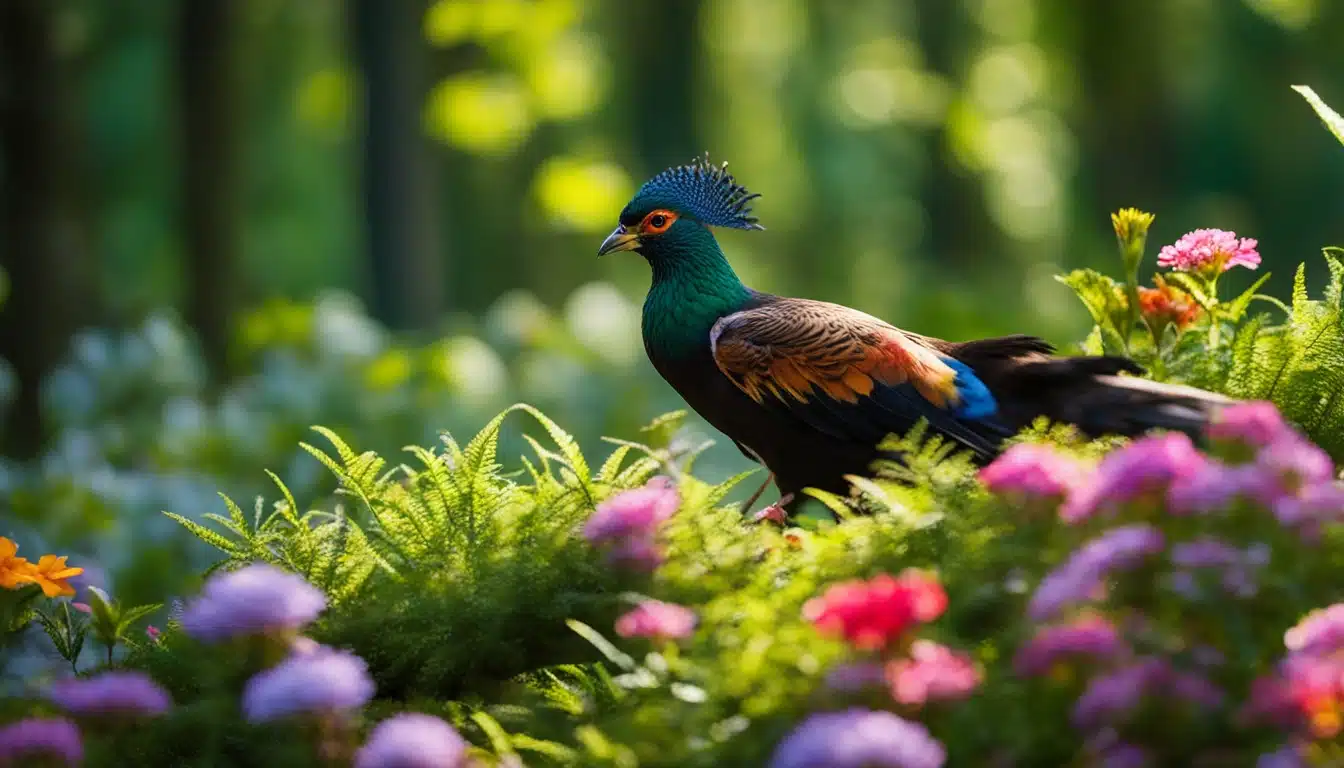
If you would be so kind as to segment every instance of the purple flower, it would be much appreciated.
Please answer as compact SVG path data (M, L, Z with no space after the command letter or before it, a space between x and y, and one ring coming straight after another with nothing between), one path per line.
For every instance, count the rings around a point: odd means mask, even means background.
M34 718L21 719L0 728L0 764L17 766L34 764L43 758L60 761L69 766L79 765L83 760L83 749L80 731L74 723L64 718Z
M1285 633L1284 642L1286 648L1296 653L1327 655L1344 648L1344 603L1337 603L1325 608L1311 611L1296 625Z
M1344 517L1344 488L1333 482L1317 482L1300 489L1296 495L1279 497L1273 503L1273 510L1276 518L1284 527L1312 529L1324 523L1337 521Z
M1255 768L1308 768L1309 764L1303 758L1299 749L1291 745L1287 745L1273 752L1261 754L1256 761Z
M979 473L979 479L992 493L1029 498L1062 498L1085 480L1088 469L1082 463L1046 445L1025 443L1019 443L1010 447Z
M665 557L657 542L650 538L633 538L618 542L607 551L607 561L611 564L637 571L651 572L664 562Z
M1173 244L1162 247L1157 260L1158 266L1185 272L1196 272L1212 276L1237 266L1256 269L1262 260L1256 249L1257 241L1251 238L1237 238L1235 232L1212 229L1197 229L1184 235Z
M1113 625L1103 617L1094 615L1081 617L1067 624L1041 628L1035 635L1016 655L1014 663L1017 674L1026 677L1044 674L1066 657L1079 656L1100 660L1110 659L1123 653L1124 647L1118 633Z
M326 599L322 592L299 576L265 564L253 564L238 570L217 575L207 581L200 595L183 609L180 620L185 631L194 638L209 642L221 641L239 636L296 630L315 619L326 608Z
M589 542L595 544L617 542L624 539L649 537L656 532L657 528L677 511L680 503L679 495L675 489L664 484L657 484L622 492L600 503L585 525L582 533Z
M1202 677L1173 669L1165 659L1149 657L1093 679L1075 704L1072 716L1075 726L1090 730L1108 723L1119 722L1134 712L1148 696L1158 696L1168 699L1177 699L1209 709L1221 706L1224 696L1221 691Z
M1325 452L1305 438L1295 433L1290 433L1284 437L1263 448L1256 457L1252 479L1248 484L1248 490L1258 500L1267 505L1272 505L1283 497L1294 495L1303 488L1333 481L1333 463Z
M933 738L922 724L906 720L890 712L852 708L844 711L817 713L810 716L778 744L769 764L769 768L940 768L946 760L946 752L942 744Z
M1165 671L1165 663L1162 659L1148 658L1092 679L1083 693L1075 703L1072 718L1076 727L1090 729L1116 719L1133 711L1156 684Z
M170 694L144 673L131 671L112 671L85 678L72 678L56 682L50 687L47 697L68 712L77 716L118 715L151 716L164 714L171 705Z
M829 689L840 692L853 693L868 688L886 685L886 669L882 664L875 662L852 662L840 664L832 668L826 676L823 684Z
M243 692L242 706L248 722L259 723L301 714L345 711L361 707L371 699L374 693L374 684L368 674L365 662L354 654L325 647L315 651L293 654L281 663L254 676L248 681Z
M1173 480L1167 492L1167 507L1170 514L1179 515L1213 512L1224 509L1245 492L1249 484L1250 474L1248 467L1229 467L1216 461L1209 461L1196 471Z
M616 620L615 632L622 637L637 637L667 639L679 639L689 637L694 631L697 621L695 613L689 609L679 605L655 600L646 600Z
M1202 536L1193 540L1172 544L1170 558L1174 565L1185 568L1204 568L1224 567L1241 564L1246 557L1243 552L1215 538L1208 536Z
M1107 508L1136 500L1153 493L1165 493L1171 483L1198 473L1207 461L1184 433L1165 433L1141 438L1107 455L1102 461L1092 482L1075 490L1060 510L1061 518L1067 522L1077 522L1088 518Z
M1292 432L1276 407L1268 401L1253 401L1239 403L1222 408L1207 427L1206 434L1210 439L1218 442L1237 443L1253 448L1263 448Z
M1088 600L1103 586L1103 579L1113 570L1130 568L1163 548L1163 536L1157 529L1147 524L1136 524L1112 529L1085 544L1071 555L1067 560L1044 578L1033 595L1028 608L1029 616L1039 621L1051 618L1067 605Z
M462 768L466 763L468 744L453 727L440 718L418 713L405 713L385 720L374 729L367 742L357 753L354 763L355 768Z
M894 699L902 704L920 706L930 701L956 700L966 698L981 682L980 674L971 658L928 640L917 640L911 645L910 658L891 662L887 668L887 677Z

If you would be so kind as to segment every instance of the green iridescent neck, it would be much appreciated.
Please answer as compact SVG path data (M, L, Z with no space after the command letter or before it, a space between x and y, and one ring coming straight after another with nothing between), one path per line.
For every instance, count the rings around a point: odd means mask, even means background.
M662 252L646 254L653 271L653 281L643 306L642 329L646 347L651 354L666 357L686 357L707 347L710 329L717 320L740 309L750 298L750 291L739 279L710 233L703 229L704 238L696 237L693 242L678 243L679 247Z

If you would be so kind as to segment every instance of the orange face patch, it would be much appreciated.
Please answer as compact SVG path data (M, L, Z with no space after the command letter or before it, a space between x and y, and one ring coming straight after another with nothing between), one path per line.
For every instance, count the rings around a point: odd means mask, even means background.
M664 209L657 209L646 215L639 225L640 233L645 234L660 234L667 231L678 218L678 214L672 211Z

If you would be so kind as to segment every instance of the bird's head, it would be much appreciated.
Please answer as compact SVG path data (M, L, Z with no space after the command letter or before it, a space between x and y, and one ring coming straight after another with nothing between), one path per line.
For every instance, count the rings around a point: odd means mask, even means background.
M604 241L597 252L599 256L620 251L636 251L651 262L685 255L714 242L708 226L721 226L742 229L764 229L750 213L750 201L760 195L750 193L727 172L725 163L719 166L711 165L707 154L688 164L667 169L645 183L621 212L618 226Z

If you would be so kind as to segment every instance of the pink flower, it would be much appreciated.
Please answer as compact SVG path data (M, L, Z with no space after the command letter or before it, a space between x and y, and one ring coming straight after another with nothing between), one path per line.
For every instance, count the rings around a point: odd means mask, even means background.
M680 501L677 491L660 483L622 492L601 503L584 526L583 534L588 541L595 544L651 536L659 526L674 514L679 507Z
M71 602L71 607L83 613L87 614L91 614L91 606L82 602Z
M1087 468L1080 462L1055 450L1048 445L1021 443L1012 446L979 472L979 479L992 493L1032 498L1062 497L1082 483L1086 476Z
M153 625L147 625L145 629L145 633L148 639L152 642L159 642L161 635L161 630Z
M1104 660L1112 658L1123 652L1124 647L1116 629L1108 620L1100 616L1088 615L1077 619L1067 624L1042 628L1016 655L1014 663L1018 675L1026 677L1044 674L1067 657L1090 657L1096 660Z
M622 637L639 637L661 639L681 639L692 635L698 620L693 611L683 606L655 600L646 600L629 612L620 617L615 624L615 632Z
M1321 654L1329 654L1344 648L1344 603L1337 603L1325 608L1311 611L1296 625L1285 633L1284 642L1286 648L1294 652Z
M897 660L888 665L886 675L894 699L902 704L920 706L930 701L963 699L981 683L979 672L971 659L946 647L927 640L917 640L911 645L910 658Z
M1256 249L1258 244L1255 239L1247 238L1238 239L1235 233L1216 229L1198 229L1183 236L1175 243L1162 248L1158 257L1158 266L1185 272L1197 272L1214 275L1237 266L1243 266L1249 269L1256 269L1261 262L1261 258Z
M1253 681L1248 701L1241 713L1250 719L1271 723L1285 729L1308 732L1315 739L1331 739L1340 734L1344 721L1344 662L1337 656L1322 657L1310 654L1293 654L1282 661L1274 674L1261 677Z
M946 610L947 596L936 579L920 571L908 569L898 577L882 574L868 581L855 580L834 584L822 595L808 601L803 607L803 616L824 633L841 636L854 647L863 650L878 650L886 647L898 639L915 624L930 621Z
M1298 433L1289 433L1264 447L1258 454L1254 466L1258 476L1250 489L1264 504L1271 504L1282 496L1294 494L1304 487L1333 480L1334 466L1327 453Z
M661 549L653 539L649 538L631 538L617 543L608 550L607 559L609 563L638 571L652 572L664 562L665 558Z
M1296 495L1282 497L1273 502L1273 511L1280 524L1288 528L1301 529L1311 532L1318 528L1322 523L1337 521L1344 517L1344 488L1332 481L1313 484L1301 489Z
M1228 406L1220 410L1206 429L1207 436L1212 440L1222 442L1237 442L1253 448L1261 448L1292 432L1276 407L1269 401L1251 401Z
M1074 491L1059 512L1065 522L1079 522L1113 506L1137 500L1153 494L1165 494L1170 484L1199 473L1208 461L1195 447L1187 435L1176 432L1143 437L1107 455L1102 461L1092 482Z

